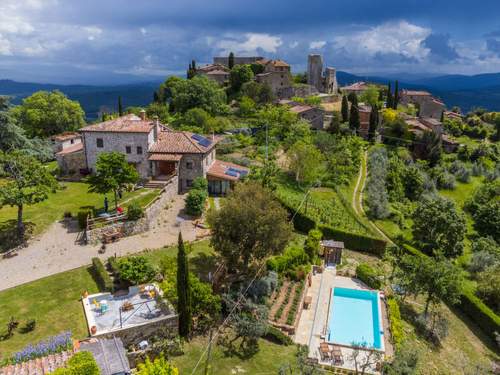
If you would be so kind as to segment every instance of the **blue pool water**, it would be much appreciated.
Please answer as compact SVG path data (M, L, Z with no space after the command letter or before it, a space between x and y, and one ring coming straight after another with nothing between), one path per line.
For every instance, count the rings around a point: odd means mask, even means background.
M378 293L374 291L369 291L335 287L332 292L328 322L327 341L333 343L341 344L350 346L354 343L359 344L364 343L368 348L382 349L382 334L380 325L378 301Z

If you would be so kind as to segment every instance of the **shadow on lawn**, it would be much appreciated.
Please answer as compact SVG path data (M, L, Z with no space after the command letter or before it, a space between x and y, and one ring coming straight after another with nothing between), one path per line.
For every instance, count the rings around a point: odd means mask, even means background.
M17 233L17 220L8 220L0 223L0 253L5 252L9 250L23 244L18 238ZM24 222L25 228L25 241L29 240L32 236L35 228L35 224L31 222Z
M210 272L215 272L217 268L219 257L215 255L211 254L208 255L204 253L199 253L189 258L189 262L193 268L198 277L204 281L210 281L208 276Z

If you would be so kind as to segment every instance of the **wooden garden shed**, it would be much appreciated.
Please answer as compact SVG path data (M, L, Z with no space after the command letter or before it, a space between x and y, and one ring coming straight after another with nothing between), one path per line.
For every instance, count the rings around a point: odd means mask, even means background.
M321 245L326 266L327 265L333 265L341 263L342 251L344 248L344 243L340 241L330 240L321 240Z

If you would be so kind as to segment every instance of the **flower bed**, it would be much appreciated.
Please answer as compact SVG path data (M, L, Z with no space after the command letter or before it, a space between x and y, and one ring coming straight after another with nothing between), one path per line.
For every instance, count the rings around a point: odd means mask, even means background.
M63 351L73 349L73 344L70 331L67 331L55 336L49 337L49 338L34 345L30 344L20 351L14 354L10 361L14 364L19 363L25 362L33 359L43 357L52 354L59 353Z

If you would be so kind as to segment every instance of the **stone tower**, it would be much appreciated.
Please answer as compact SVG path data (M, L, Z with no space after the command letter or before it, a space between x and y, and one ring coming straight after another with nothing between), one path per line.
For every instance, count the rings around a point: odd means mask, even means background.
M312 86L316 87L318 91L323 92L323 82L322 78L323 64L323 60L321 55L317 54L309 54L308 57L307 83Z
M338 89L338 86L336 76L336 69L331 67L328 67L325 69L324 88L325 93L332 94L336 94Z

